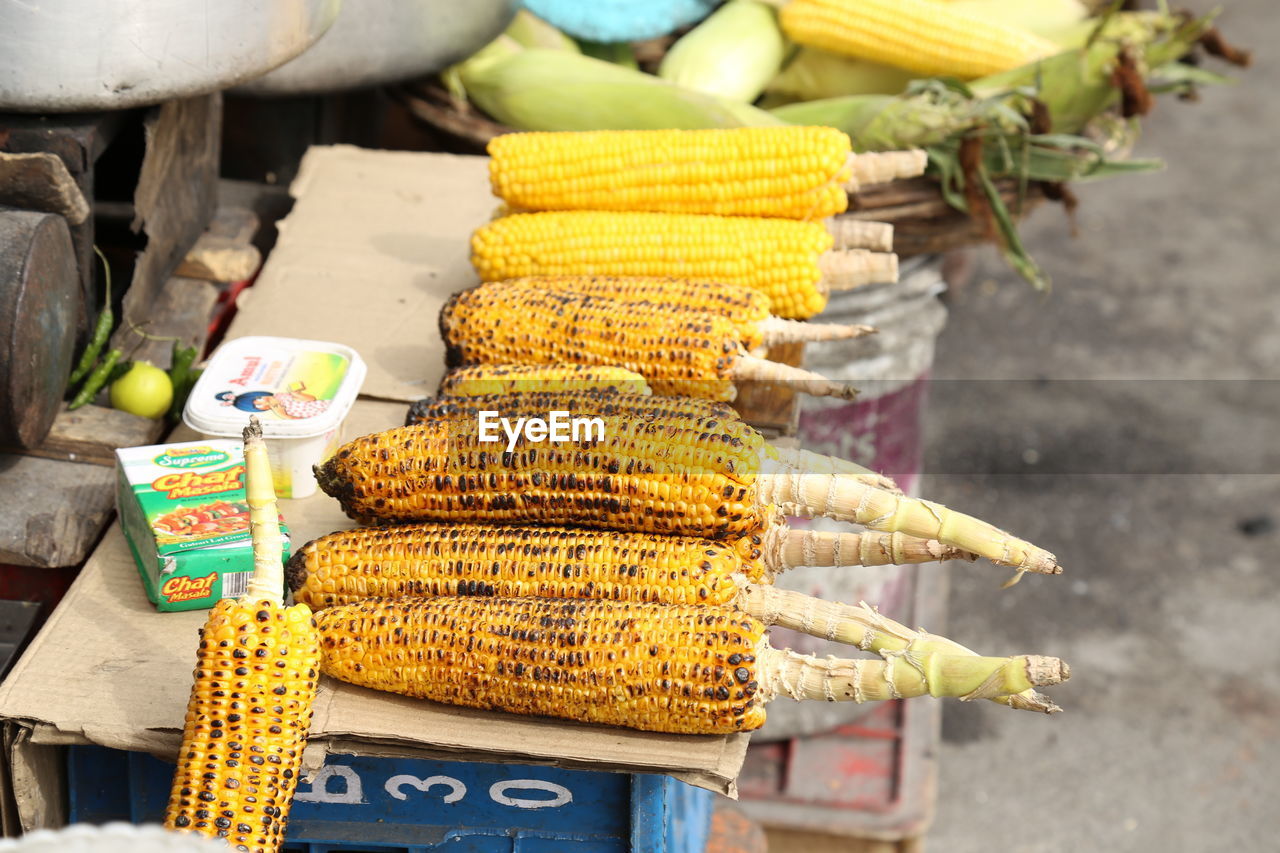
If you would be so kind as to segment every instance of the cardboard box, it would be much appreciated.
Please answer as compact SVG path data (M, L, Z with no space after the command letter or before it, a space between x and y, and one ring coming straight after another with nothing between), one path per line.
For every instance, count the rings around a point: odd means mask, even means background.
M149 599L159 611L208 610L222 598L237 598L246 592L252 571L252 548L241 442L223 439L117 449L117 507L122 528ZM288 527L281 524L285 560L289 555Z
M147 599L119 525L112 527L70 591L0 688L0 718L6 722L4 785L11 790L10 811L24 830L58 824L64 809L57 746L73 743L95 743L114 748L147 752L172 761L179 747L199 628L207 617L205 612L159 613ZM373 691L324 678L321 685L304 766L318 769L328 753L542 763L574 768L626 772L661 772L725 794L735 794L734 780L744 760L748 734L724 737L666 735L458 708ZM319 493L307 499L279 502L296 543L354 525L331 498ZM348 420L353 436L402 424L405 404L358 401ZM174 440L188 439L190 432L178 431Z

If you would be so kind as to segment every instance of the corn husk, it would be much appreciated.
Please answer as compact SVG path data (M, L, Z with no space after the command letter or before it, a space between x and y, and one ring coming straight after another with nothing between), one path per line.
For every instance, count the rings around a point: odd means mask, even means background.
M1032 64L970 83L970 88L978 97L989 97L1012 91L1027 91L1048 108L1054 131L1058 133L1080 133L1090 121L1113 105L1120 96L1110 76L1121 49L1128 50L1147 69L1164 65L1186 54L1210 25L1211 18L1192 20L1161 13L1118 13L1103 22L1080 28L1082 46Z
M1089 9L1079 0L947 0L947 6L977 18L997 21L1044 36L1050 36L1063 31L1084 20L1089 14Z
M917 76L910 72L866 60L851 58L809 47L802 47L782 71L769 82L765 90L769 95L789 101L804 101L865 94L897 94L903 91L908 83Z
M463 70L462 79L473 102L494 119L521 130L560 130L702 128L779 125L783 122L768 113L746 105L679 88L653 76L585 56L544 49L531 49Z
M785 53L785 43L773 9L754 0L731 0L673 45L664 57L658 70L659 77L682 87L720 97L750 103L756 99L781 66Z
M525 9L519 9L504 33L525 48L542 48L577 53L581 52L578 43L549 23L537 17Z

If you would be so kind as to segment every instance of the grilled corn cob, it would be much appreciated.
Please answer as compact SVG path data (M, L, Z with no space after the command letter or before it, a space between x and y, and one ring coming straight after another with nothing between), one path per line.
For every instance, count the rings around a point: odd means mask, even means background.
M737 392L732 380L749 378L794 382L797 389L816 395L853 396L853 390L844 384L830 382L811 372L748 355L731 320L708 313L671 312L609 299L523 286L493 284L455 293L440 312L440 330L446 346L446 363L451 367L491 363L506 363L618 365L642 374L656 393L732 400Z
M576 391L623 391L635 395L648 395L652 393L643 376L623 368L610 366L565 364L550 365L494 364L453 369L442 378L438 391L441 395L464 396L494 395L517 392Z
M838 565L930 561L964 554L940 545L894 534L828 534L826 553L808 543L812 532L791 531L777 523L760 533L725 544L708 539L550 527L424 524L339 531L306 544L291 557L286 573L297 600L320 610L373 598L432 597L455 595L573 598L677 604L733 605L764 622L854 644L867 651L890 652L909 648L952 654L974 654L945 638L914 632L866 607L825 602L768 586L775 574L800 564L789 559L817 556ZM1000 701L1020 709L1050 712L1057 708L1033 692Z
M513 206L530 210L607 210L729 215L815 220L845 211L849 194L863 184L920 175L925 164L918 152L895 152L894 164L886 168L886 158L869 159L851 153L849 137L833 128L780 126L698 130L603 131L505 134L489 142L491 186L495 194Z
M237 601L219 601L202 630L192 691L189 700L180 751L164 821L168 828L223 838L240 850L277 851L282 842L311 719L320 662L319 637L307 605L284 608L281 537L269 465L256 417L245 431L245 462L255 567L247 594Z
M763 292L740 285L672 278L592 276L535 277L502 281L503 286L524 287L610 299L655 310L718 314L730 320L736 327L743 347L750 351L762 346L799 341L825 341L857 337L874 332L870 326L860 325L808 323L774 317L769 312L770 300Z
M807 473L774 460L757 432L718 428L695 429L680 421L643 421L632 417L602 416L603 439L576 443L540 443L520 434L509 447L480 441L473 417L453 417L361 437L347 444L315 471L323 491L339 500L347 514L355 518L397 521L537 522L723 538L741 537L763 527L777 505L787 504L806 514L853 522L884 532L900 532L958 547L1018 570L1052 574L1061 572L1054 555L977 519L930 502L898 495L867 485L861 478L838 473Z
M318 616L326 674L350 683L448 704L672 733L721 734L758 729L765 721L764 704L779 693L835 701L867 701L923 695L992 698L1066 680L1070 671L1060 660L1035 656L998 658L906 652L878 661L820 661L768 646L762 623L731 608L691 605L660 605L589 601L449 597L419 600L374 600L328 609Z
M832 251L835 239L822 224L789 220L640 212L554 211L505 216L487 223L472 234L472 262L482 281L489 282L532 276L601 275L628 276L662 276L726 282L759 289L769 297L772 313L787 319L806 319L825 308L828 291L897 280L897 255L859 250Z
M1052 42L1026 31L998 22L970 16L946 4L922 0L789 0L780 12L780 23L790 39L798 43L898 67L928 76L980 77L1019 67L1059 51Z
M825 548L806 545L810 531L793 531L776 521L757 533L724 542L702 538L562 527L427 523L337 531L305 544L290 559L285 573L296 600L317 610L373 597L433 596L466 594L512 597L596 598L629 601L724 604L734 602L742 582L770 582L777 574L799 565L875 565L924 562L972 556L936 543L895 534L832 534Z
M406 426L448 418L465 417L476 419L481 411L496 411L507 417L541 417L552 411L566 411L574 415L599 415L622 416L648 421L676 419L690 421L685 426L698 431L718 429L749 443L756 440L756 432L740 419L736 411L725 403L686 397L646 396L621 393L604 394L590 391L549 391L545 392L526 392L458 398L425 398L412 403L406 417ZM791 447L779 447L769 444L762 451L781 465L806 470L845 474L856 477L866 484L897 493L902 492L891 479L852 462Z

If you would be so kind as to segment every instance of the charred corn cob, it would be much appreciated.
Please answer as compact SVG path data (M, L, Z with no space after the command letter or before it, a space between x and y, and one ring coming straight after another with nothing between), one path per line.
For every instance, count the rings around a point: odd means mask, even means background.
M247 594L239 600L218 602L202 631L180 751L164 822L168 828L223 838L240 850L275 851L281 847L312 714L320 661L319 640L310 609L304 604L284 608L281 537L269 465L260 427L255 417L245 432L245 459L255 567Z
M296 600L317 610L373 597L484 595L511 597L597 598L627 601L724 604L734 602L742 582L770 582L776 574L801 565L875 565L925 562L972 556L937 543L896 534L829 534L825 542L810 542L811 531L794 531L775 521L762 530L735 540L719 541L702 538L562 527L428 523L342 530L307 543L291 556L285 573Z
M448 418L467 417L474 419L483 411L495 411L506 417L541 417L552 411L566 411L573 415L602 415L626 417L648 421L677 419L687 421L686 426L696 431L721 430L745 442L754 442L758 434L740 419L736 411L725 403L686 397L646 396L621 393L605 394L587 391L527 392L457 398L425 398L412 403L406 417L406 426ZM830 473L841 473L856 477L866 484L897 493L902 492L891 479L852 462L792 447L777 447L770 444L763 448L768 457L787 467Z
M764 293L742 285L671 278L592 276L535 277L501 281L504 286L515 286L604 298L657 310L717 314L730 320L736 327L743 347L748 350L770 345L796 341L822 341L858 337L874 331L870 326L808 323L774 317L769 313L770 301Z
M885 176L884 157L872 162L851 153L850 139L833 128L786 126L699 130L604 131L506 134L488 143L492 192L511 205L530 210L603 210L709 214L816 220L845 211L849 192ZM917 152L895 152L897 161L889 170L891 177L911 177L923 173L924 164Z
M469 396L504 394L514 392L579 391L623 391L635 395L648 395L652 393L643 376L620 367L570 364L542 365L510 364L494 364L453 369L442 378L438 391L440 395Z
M446 346L446 362L451 367L491 363L507 363L617 365L642 374L656 393L732 400L737 392L732 380L750 378L795 382L798 389L812 394L851 397L854 391L843 384L830 382L813 373L752 356L744 350L733 322L717 315L666 311L604 298L493 283L452 295L440 313L440 330Z
M897 280L897 256L860 250L833 251L834 238L822 224L788 220L639 212L553 211L506 216L482 225L471 237L472 262L482 281L489 282L532 276L600 275L673 277L724 282L757 288L769 296L772 313L784 318L802 320L820 312L826 305L828 291Z
M853 522L884 532L900 532L958 547L1019 570L1055 574L1061 571L1053 554L948 507L870 487L862 478L840 473L808 473L773 459L758 432L719 428L699 430L677 421L645 421L630 417L604 416L597 418L602 435L576 442L544 443L520 432L505 451L502 444L480 441L475 418L453 417L365 436L348 443L316 470L319 483L353 518L404 521L538 522L724 538L748 535L769 520L776 505L787 504L800 512Z
M1059 51L1052 42L1026 31L998 22L971 16L946 4L922 0L789 0L780 12L780 22L788 37L798 43L898 67L927 76L949 75L964 78L980 77L1019 67Z
M914 632L866 607L825 602L768 586L775 574L800 564L789 560L813 555L837 565L918 562L949 558L955 550L897 534L828 534L826 550L810 546L811 532L790 531L782 523L735 541L550 527L424 524L340 531L305 544L290 560L286 574L297 600L320 610L373 598L432 597L456 595L573 598L677 604L732 605L764 621L882 653L910 648L953 654L974 654L967 649L941 637ZM1052 711L1056 707L1033 692L1002 702L1025 710Z
M765 722L764 704L778 694L835 701L867 701L923 695L994 698L1066 680L1070 671L1060 660L1035 656L1000 658L906 652L878 661L820 661L768 646L763 623L732 608L545 599L448 598L373 600L322 611L319 617L325 673L350 683L448 704L672 733L721 734L757 729Z

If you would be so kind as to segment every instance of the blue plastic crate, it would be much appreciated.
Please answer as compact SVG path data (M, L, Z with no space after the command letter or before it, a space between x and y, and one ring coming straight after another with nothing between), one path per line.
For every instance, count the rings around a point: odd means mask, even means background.
M702 853L708 838L713 794L665 776L597 772L528 765L438 761L331 755L311 785L300 783L291 814L285 850L295 853L429 853ZM149 756L88 745L68 748L69 817L72 822L157 822L162 819L174 766Z

